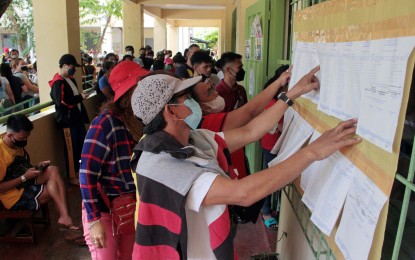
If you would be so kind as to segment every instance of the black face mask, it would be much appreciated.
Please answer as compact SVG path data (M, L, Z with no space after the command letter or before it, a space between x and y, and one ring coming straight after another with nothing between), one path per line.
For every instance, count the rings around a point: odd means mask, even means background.
M69 68L67 73L69 77L70 76L73 76L75 74L76 70L75 68Z
M27 140L22 140L24 141L15 140L13 137L12 142L14 146L22 148L26 146L27 144Z
M202 76L201 82L205 82L205 81L208 77L204 74L200 74L198 75Z
M244 79L245 74L245 70L242 68L236 73L235 78L235 80L239 82L239 81L243 81ZM232 68L231 70L233 71Z

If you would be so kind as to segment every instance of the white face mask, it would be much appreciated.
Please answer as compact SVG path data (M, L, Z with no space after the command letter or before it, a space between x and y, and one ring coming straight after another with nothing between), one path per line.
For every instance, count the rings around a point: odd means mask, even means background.
M204 110L210 113L217 113L222 112L225 107L225 103L224 98L218 95L214 100L208 102L202 103L205 105L210 107L210 109Z

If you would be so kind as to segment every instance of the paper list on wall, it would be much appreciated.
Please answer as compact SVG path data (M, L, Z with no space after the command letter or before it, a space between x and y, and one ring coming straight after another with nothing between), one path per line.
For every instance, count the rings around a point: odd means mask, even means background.
M293 120L290 125L287 133L282 142L280 150L276 158L269 163L269 166L272 166L283 161L299 150L307 140L312 134L314 130L312 126L305 120L300 116L294 116Z
M365 85L369 63L369 59L370 41L360 41L358 42L319 43L318 52L320 60L321 75L320 86L320 97L318 105L318 109L328 114L343 120L354 118L358 118L361 104L361 87Z
M345 258L353 260L367 259L369 254L378 220L380 212L387 199L384 193L366 176L362 172L355 171L354 179L349 189L340 224L335 237L336 244L338 245Z
M314 209L312 213L311 220L322 232L328 236L330 235L341 211L350 185L353 179L354 173L357 168L344 156L339 152L337 152L328 158L334 166L332 171L325 183L323 188L321 191Z
M370 62L368 79L369 79L368 85L363 86L362 91L360 114L357 130L358 134L387 151L391 152L397 126L404 88L407 61L409 56L413 50L415 45L415 37L402 37L398 38L393 38L371 41L370 48Z
M318 165L317 163L312 163L311 165L304 170L301 174L300 187L301 187L303 191L305 191L311 177L312 178L313 176L314 171L315 173L315 168L319 166ZM320 135L320 133L316 130L315 130L312 135L309 142L310 143L314 142Z
M271 151L271 153L276 154L278 153L281 147L283 141L288 132L289 127L294 118L295 117L299 117L300 115L291 107L289 107L286 111L284 115L283 124L280 137L278 139Z
M310 175L305 191L302 198L303 203L312 211L314 211L316 205L321 192L327 181L334 167L333 160L325 159L327 160L317 161L315 162L306 169L303 173Z
M300 42L296 42L294 50L294 54L292 75L290 79L289 88L290 89L305 75L310 72L313 68L320 64L318 52L318 46L316 43ZM301 96L312 101L317 104L319 97L319 91L313 90ZM320 76L320 72L316 73L316 75L319 79Z

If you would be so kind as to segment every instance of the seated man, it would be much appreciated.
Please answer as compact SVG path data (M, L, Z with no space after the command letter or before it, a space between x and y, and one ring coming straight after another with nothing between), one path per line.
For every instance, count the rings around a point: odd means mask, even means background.
M7 133L0 141L0 200L3 204L5 208L15 210L38 210L41 204L45 204L51 199L55 202L59 213L58 223L61 231L74 231L81 232L82 230L73 224L73 221L68 211L65 186L59 172L58 168L54 166L49 166L50 161L45 161L38 163L37 167L29 168L24 174L19 177L11 179L6 176L7 170L14 160L16 156L27 156L24 148L27 144L27 140L33 128L32 122L25 115L11 115L7 121ZM77 241L81 243L85 241Z

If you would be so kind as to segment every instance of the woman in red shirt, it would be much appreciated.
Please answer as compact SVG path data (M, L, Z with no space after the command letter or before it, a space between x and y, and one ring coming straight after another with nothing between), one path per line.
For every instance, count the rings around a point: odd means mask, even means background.
M268 163L274 159L277 155L270 152L279 138L281 133L283 119L282 117L277 126L270 132L263 136L261 140L261 145L263 156L263 169L268 168ZM265 199L262 209L262 218L266 227L272 229L278 229L278 218L272 215L272 209L271 204L272 200L272 196L268 195ZM265 84L264 89L266 88L279 77L285 71L290 67L288 65L284 65L277 69L273 77ZM266 108L267 109L276 103L278 95L282 92L286 90L286 86L280 89L269 103ZM276 198L276 208L278 213L280 193L281 192L277 191L274 194Z

